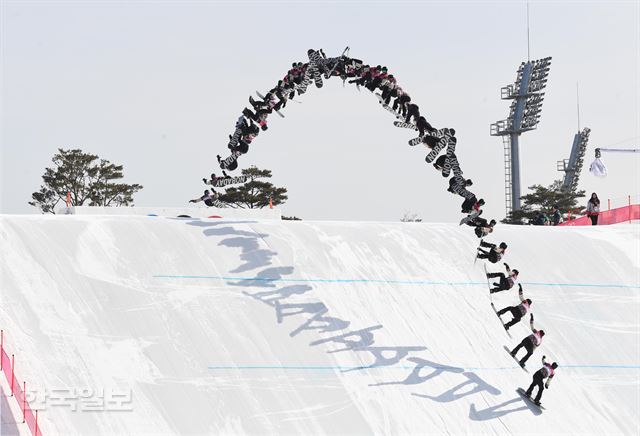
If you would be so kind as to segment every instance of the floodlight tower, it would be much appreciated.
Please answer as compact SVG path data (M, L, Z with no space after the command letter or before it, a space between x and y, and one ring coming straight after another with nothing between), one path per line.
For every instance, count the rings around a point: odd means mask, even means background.
M521 193L520 180L519 136L524 132L535 129L539 121L544 95L541 91L545 88L551 62L551 56L541 59L522 63L518 69L515 83L501 88L501 99L506 100L513 100L511 104L508 118L491 124L489 133L493 136L502 136L504 148L505 182L505 199L507 216L513 210L519 210Z
M590 130L589 128L585 128L580 132L576 133L574 137L570 157L561 161L557 161L557 170L565 173L563 181L563 188L575 191L577 187L581 170L583 165L584 157L589 138Z

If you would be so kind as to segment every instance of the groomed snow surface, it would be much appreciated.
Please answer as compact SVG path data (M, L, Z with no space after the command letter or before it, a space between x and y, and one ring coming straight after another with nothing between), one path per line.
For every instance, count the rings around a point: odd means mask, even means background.
M568 228L499 226L490 241L510 244L506 261L519 271L525 294L532 299L536 325L548 334L528 364L529 374L521 370L502 347L512 347L531 332L525 320L513 328L509 339L491 308L481 262L472 264L477 240L470 229L456 224L307 222L88 216L1 216L0 221L2 292L0 324L5 331L5 346L15 353L19 377L37 391L33 406L39 409L43 435L100 434L250 434L271 435L362 434L639 434L640 425L640 233L638 225ZM549 389L543 393L543 414L517 396L516 387L527 388L543 354L561 365ZM492 296L497 308L519 303L515 289ZM74 398L61 402L59 390ZM489 271L502 270L502 265L489 265ZM103 391L105 405L95 404Z

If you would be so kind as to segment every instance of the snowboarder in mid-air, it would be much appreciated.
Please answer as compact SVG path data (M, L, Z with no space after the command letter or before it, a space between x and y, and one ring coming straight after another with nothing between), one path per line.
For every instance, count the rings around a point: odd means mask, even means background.
M496 263L501 260L505 253L507 248L507 243L503 242L498 246L495 244L485 242L481 240L478 249L478 253L477 257L480 259L486 259L492 263ZM485 250L481 247L489 248L489 251Z
M485 218L478 217L473 220L471 220L466 223L467 225L475 227L474 232L478 238L483 238L493 232L493 229L497 222L493 218L489 223Z
M522 303L517 306L508 306L504 308L497 312L499 317L509 311L512 315L513 319L506 324L503 325L507 331L511 327L519 322L522 318L528 312L532 302L530 299L525 299L523 296L523 292L522 287L519 283L519 297Z
M223 175L222 177L218 177L215 173L210 174L210 179L208 180L205 178L202 179L205 184L215 186L216 182L219 180L230 178L230 177L223 169L222 173Z
M510 353L514 358L519 350L524 347L527 352L525 356L521 359L519 361L520 366L524 368L526 361L530 358L537 347L541 345L542 339L545 334L544 330L536 330L534 327L534 317L532 313L530 316L530 327L532 331L532 334L524 338Z
M517 280L519 273L518 269L511 270L508 264L504 263L508 276L501 272L497 273L487 273L487 278L494 278L499 277L500 280L499 283L494 282L493 284L495 287L490 290L491 294L511 289L515 284Z
M204 202L207 206L212 207L216 204L215 203L218 199L219 195L215 190L211 190L212 192L208 191L210 190L205 190L204 195L196 199L190 200L189 199L189 203L193 203Z
M526 392L527 396L531 397L534 387L538 386L538 391L534 401L536 405L540 406L540 401L543 391L543 386L548 390L551 380L555 374L555 370L558 366L557 361L550 364L546 362L546 356L543 356L542 359L543 367L534 373L532 382ZM548 380L543 384L543 380L548 377Z

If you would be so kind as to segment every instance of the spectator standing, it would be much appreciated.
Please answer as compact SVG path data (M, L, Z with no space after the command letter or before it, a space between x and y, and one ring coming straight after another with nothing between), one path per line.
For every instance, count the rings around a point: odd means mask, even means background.
M598 216L600 212L600 201L596 193L594 192L589 200L587 204L587 215L591 220L592 225L597 225L598 220Z

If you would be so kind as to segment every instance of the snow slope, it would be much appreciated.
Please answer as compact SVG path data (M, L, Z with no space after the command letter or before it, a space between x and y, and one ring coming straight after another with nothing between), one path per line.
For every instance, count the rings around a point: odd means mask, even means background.
M469 229L455 224L189 220L143 217L71 216L1 216L0 223L2 278L0 325L6 332L6 342L20 361L20 376L38 388L43 434L359 434L524 433L549 434L638 434L640 427L640 233L638 225L568 228L499 226L492 241L510 244L506 262L519 269L526 295L532 298L537 327L548 332L542 347L528 362L531 373L538 369L543 353L561 365L543 400L546 410L541 416L515 393L516 386L527 387L532 376L518 367L502 346L514 346L529 333L527 322L514 327L509 339L491 308L480 261L473 267L474 249L478 241ZM74 393L104 390L110 401L99 411L73 411L87 406L88 399L69 400L66 405L54 404L51 393L61 389ZM514 289L493 296L497 308L519 302ZM131 402L114 403L114 396L131 392Z

